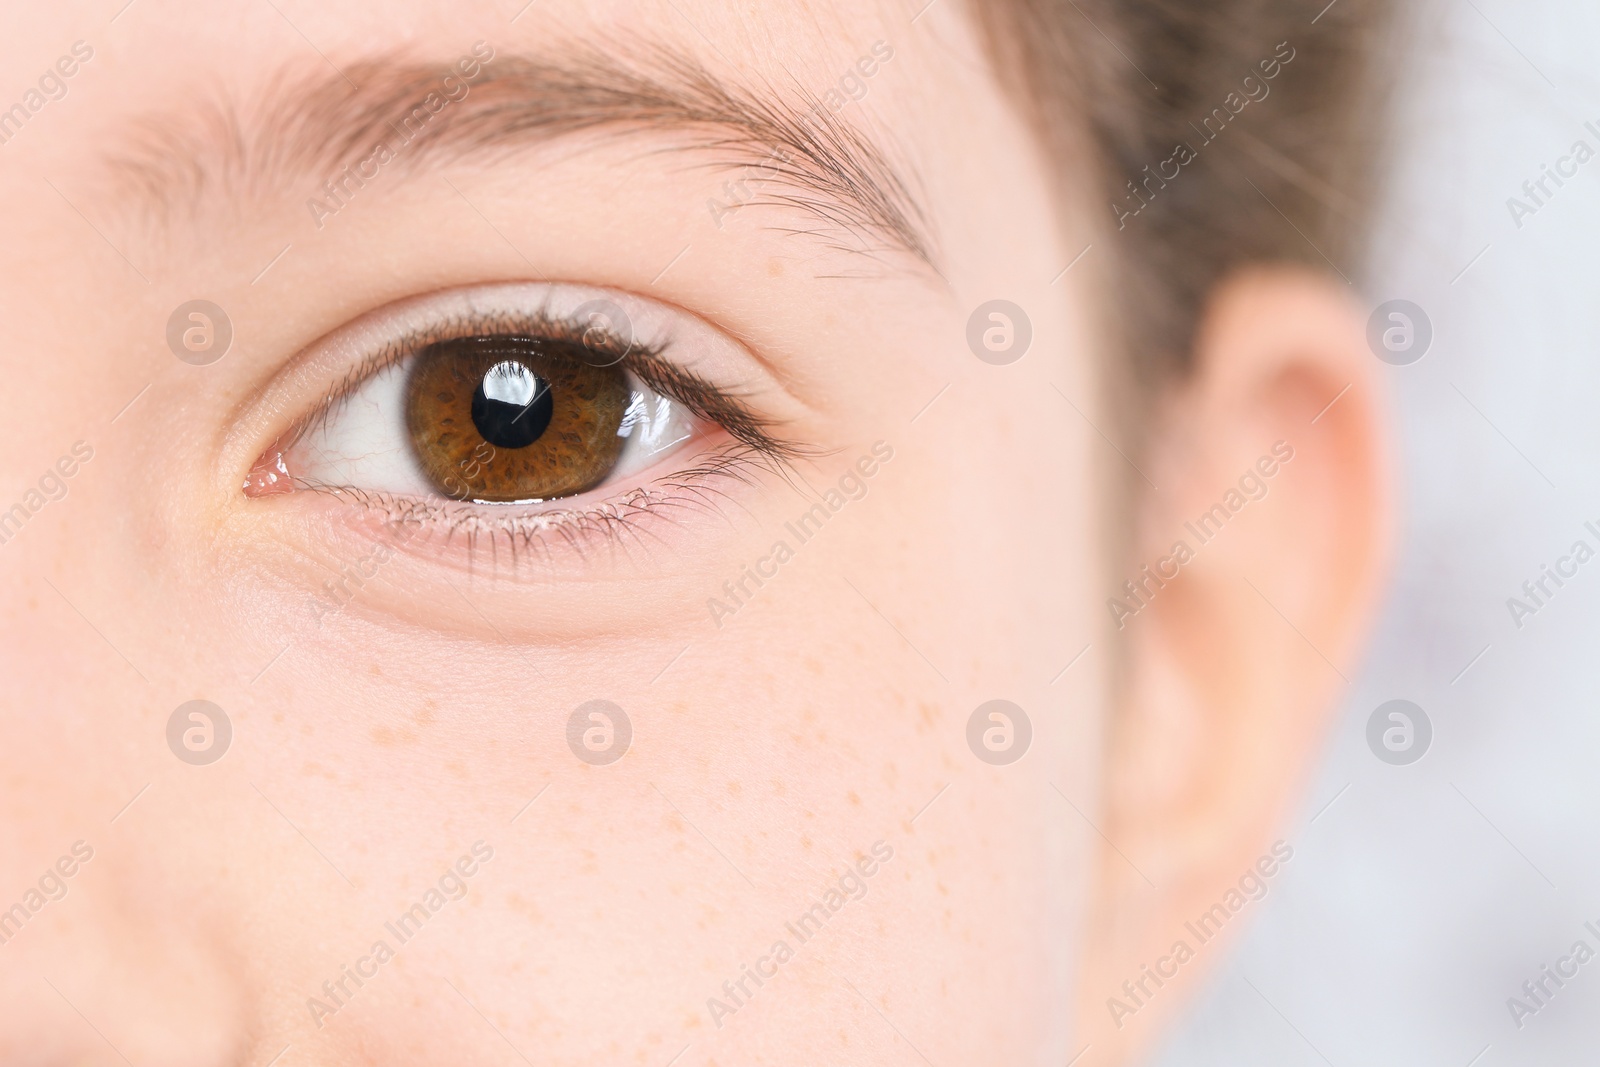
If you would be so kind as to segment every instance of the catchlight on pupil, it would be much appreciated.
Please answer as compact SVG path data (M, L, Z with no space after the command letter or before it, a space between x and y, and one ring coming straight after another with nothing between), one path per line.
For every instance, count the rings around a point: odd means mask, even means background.
M473 424L488 443L496 447L523 448L538 440L549 426L554 406L549 384L524 364L508 360L491 367L474 393L471 412Z
M626 373L618 366L596 366L596 356L580 345L534 337L477 336L437 342L419 353L406 385L406 420L412 449L426 475L440 493L460 499L496 502L551 499L583 492L601 483L617 463L626 439L618 434L633 394Z

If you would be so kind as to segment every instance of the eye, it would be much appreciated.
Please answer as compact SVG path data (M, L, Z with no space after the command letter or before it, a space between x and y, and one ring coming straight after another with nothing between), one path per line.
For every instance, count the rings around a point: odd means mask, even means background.
M673 310L636 302L628 309L589 293L537 286L505 286L415 299L356 322L317 346L309 361L346 369L345 378L262 454L244 482L247 497L317 489L360 504L403 502L407 517L433 517L450 507L467 508L480 526L500 515L565 516L564 501L611 487L624 493L630 510L665 497L642 477L677 452L697 448L704 454L696 467L657 480L683 486L692 474L726 473L745 459L783 460L797 452L773 438L734 388L705 379L692 367L701 363L721 374L738 365L737 346L714 330Z
M698 422L685 406L650 389L603 352L561 340L515 335L473 335L430 343L410 360L376 373L282 452L278 462L305 488L344 488L484 503L536 503L581 494L617 476L630 474L695 434Z

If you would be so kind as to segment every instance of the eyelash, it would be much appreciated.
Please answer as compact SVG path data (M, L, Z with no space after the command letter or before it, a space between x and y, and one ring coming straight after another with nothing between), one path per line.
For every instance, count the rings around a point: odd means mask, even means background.
M401 539L410 540L419 531L442 532L445 545L464 538L472 561L485 549L497 564L502 544L514 563L523 551L547 556L556 541L582 554L595 544L619 544L626 538L645 539L647 518L667 518L677 508L716 512L725 492L714 484L728 478L742 484L755 484L757 472L784 473L779 464L739 443L708 455L700 464L588 507L529 511L512 506L462 504L443 498L421 498L349 488L318 487L316 491L356 500L390 530L402 529Z
M715 511L726 493L716 485L726 480L752 485L760 472L790 479L794 462L816 455L815 450L775 435L770 423L738 397L664 357L672 341L654 345L635 342L622 351L608 335L604 344L595 344L587 324L541 311L447 316L425 327L394 337L333 385L313 410L297 419L273 447L284 452L340 411L361 386L379 374L395 370L436 342L467 336L519 335L577 344L617 357L620 365L653 390L685 406L697 418L723 429L734 441L704 456L699 464L585 508L525 508L515 505L474 504L439 498L414 497L353 487L298 482L295 488L355 501L391 530L402 528L408 541L420 531L442 531L446 543L463 536L474 559L485 541L497 561L502 540L515 561L521 551L548 552L553 537L580 552L597 540L616 543L628 536L643 537L642 521L681 507Z

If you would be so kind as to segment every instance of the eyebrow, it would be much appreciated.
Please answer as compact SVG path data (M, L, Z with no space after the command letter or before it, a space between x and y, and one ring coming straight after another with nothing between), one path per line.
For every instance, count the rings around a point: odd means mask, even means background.
M762 204L798 209L811 223L781 231L817 235L835 249L874 255L891 249L909 254L940 274L926 213L880 145L796 82L785 92L769 83L739 86L713 74L691 55L654 43L634 49L635 59L581 48L549 56L495 55L470 77L454 66L380 57L338 70L279 74L253 109L244 114L224 96L198 103L188 112L152 114L128 124L122 148L108 159L119 202L140 204L165 222L221 200L305 189L313 199L364 187L361 166L384 144L394 155L381 172L413 175L470 158L490 158L586 133L603 136L682 135L678 149L705 154L705 167L738 172L707 205L720 227L718 210Z

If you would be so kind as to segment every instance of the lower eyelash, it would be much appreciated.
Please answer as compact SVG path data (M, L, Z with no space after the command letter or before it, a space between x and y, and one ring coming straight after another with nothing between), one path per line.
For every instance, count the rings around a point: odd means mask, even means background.
M586 508L548 508L531 512L515 505L462 503L444 498L413 497L346 486L307 484L297 487L355 503L365 511L364 519L380 523L407 544L420 535L430 541L439 536L445 545L464 539L472 564L487 550L498 569L502 548L514 567L525 554L548 558L551 550L559 545L583 555L598 545L625 545L628 537L642 542L656 521L674 521L680 513L723 514L721 507L729 498L726 483L753 484L760 473L787 475L783 462L757 448L736 441L708 455L697 465Z

